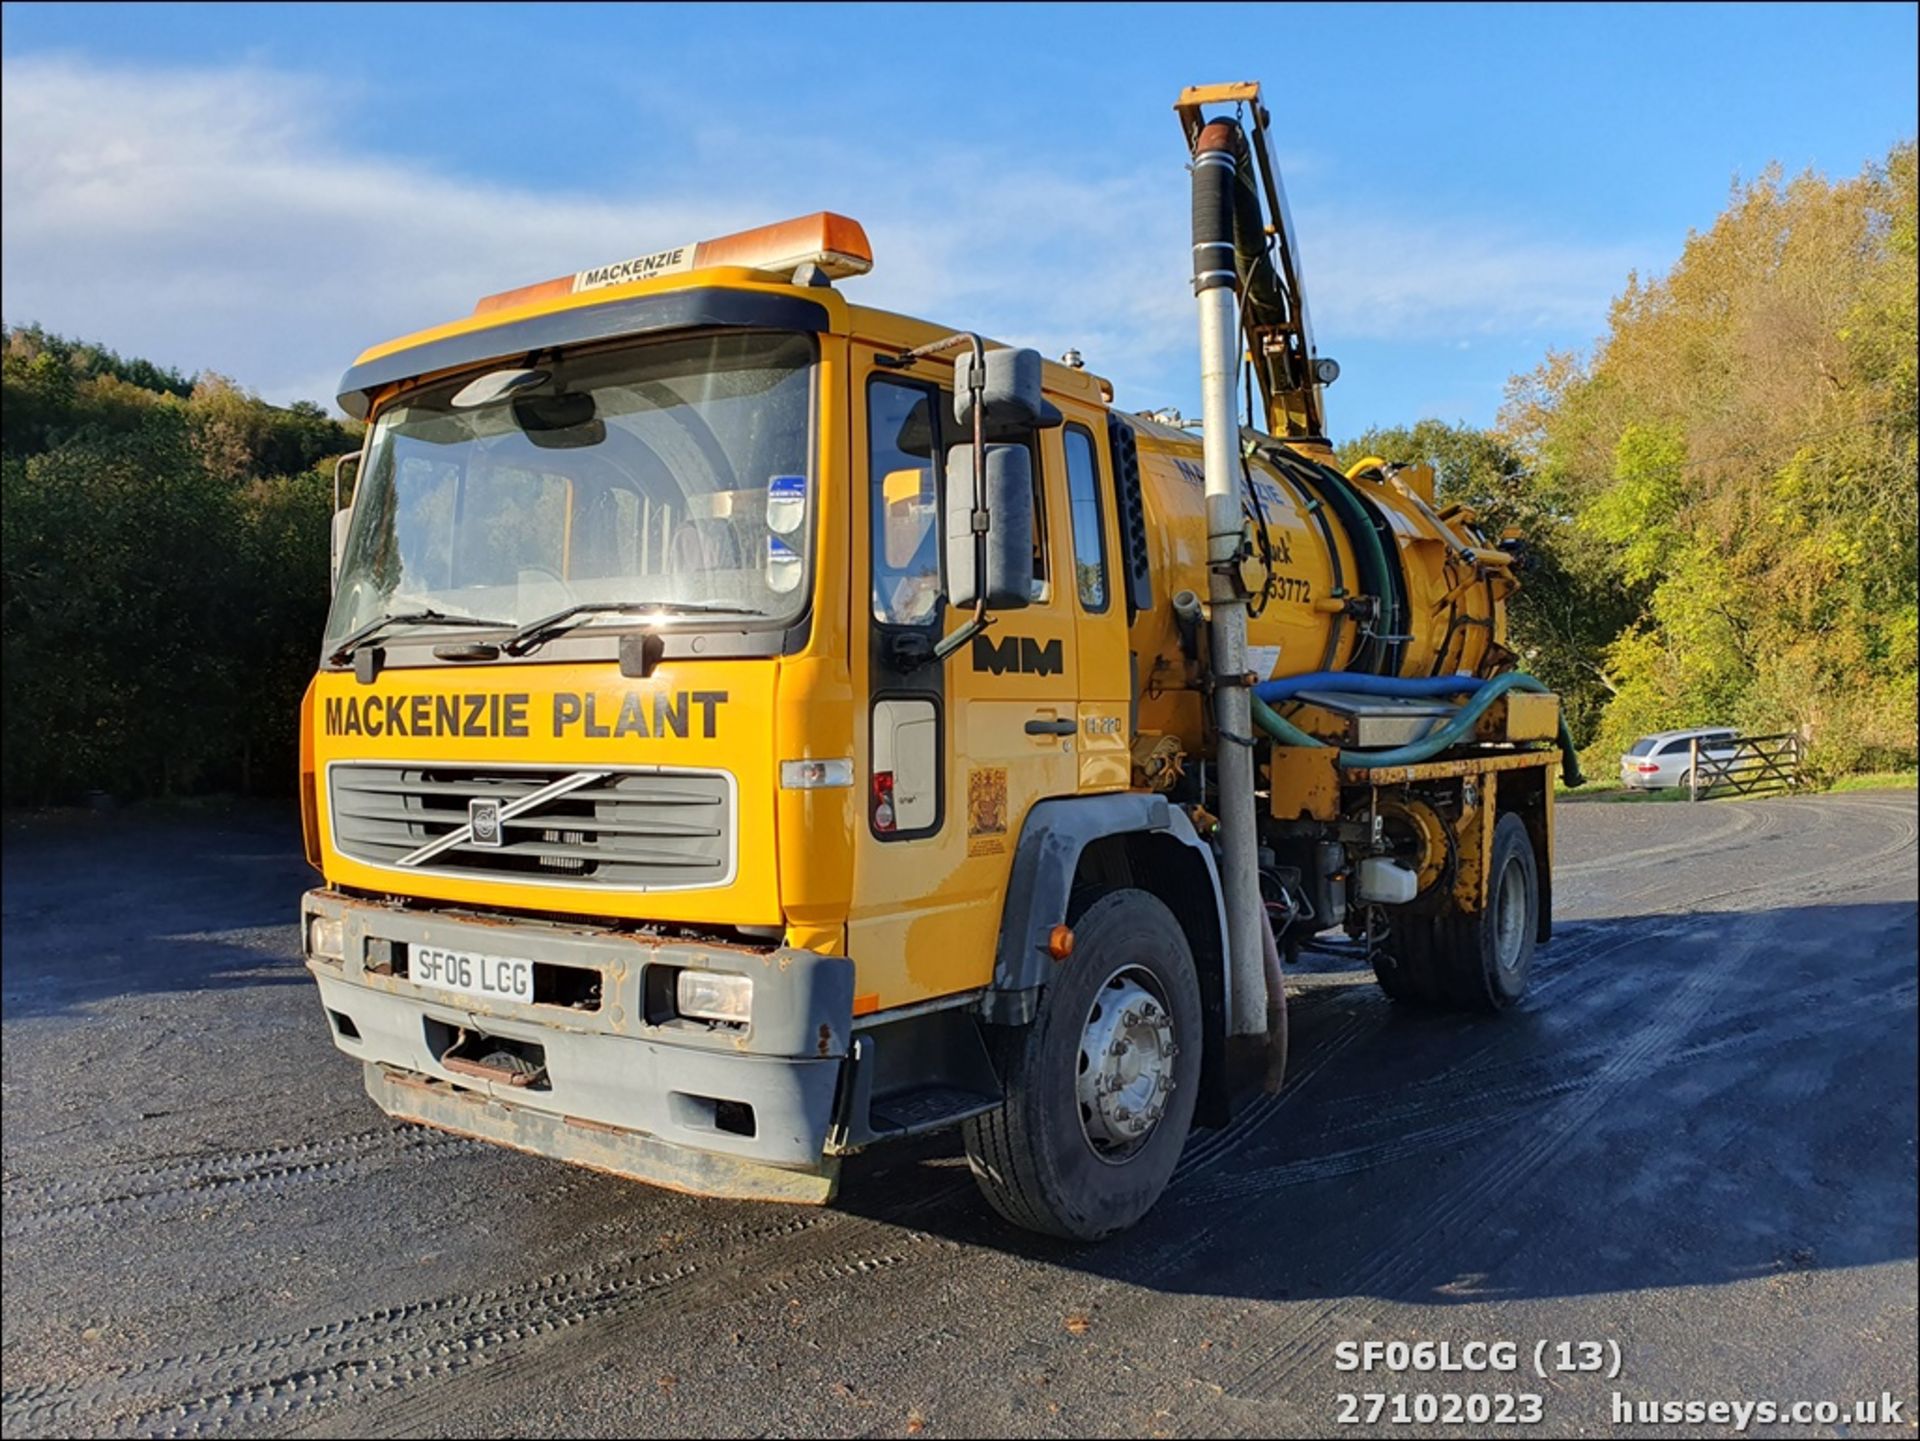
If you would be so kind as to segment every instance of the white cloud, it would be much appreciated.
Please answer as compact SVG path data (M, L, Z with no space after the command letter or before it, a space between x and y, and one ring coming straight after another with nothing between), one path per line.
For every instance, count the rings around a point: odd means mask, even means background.
M808 134L727 136L705 119L687 147L707 163L647 192L600 196L479 183L343 143L327 123L347 102L332 82L262 69L142 70L45 59L4 61L1 308L9 322L36 321L177 367L226 371L273 399L328 398L339 372L364 345L463 314L479 295L623 255L827 206L862 217L876 246L876 273L848 285L850 296L1058 352L1071 344L1120 385L1122 402L1142 405L1189 396L1195 318L1188 289L1185 178L1176 152L1146 168L1088 177L1070 158L916 149L882 136L867 148ZM1296 197L1313 312L1321 342L1336 355L1343 339L1413 339L1596 326L1633 256L1470 223L1410 223L1373 211Z
M315 83L277 73L109 71L68 63L5 62L3 181L0 186L4 313L11 323L32 320L185 368L221 369L273 398L327 398L344 366L367 344L464 314L482 294L754 218L663 203L636 205L454 181L400 161L345 151L319 127L340 102Z

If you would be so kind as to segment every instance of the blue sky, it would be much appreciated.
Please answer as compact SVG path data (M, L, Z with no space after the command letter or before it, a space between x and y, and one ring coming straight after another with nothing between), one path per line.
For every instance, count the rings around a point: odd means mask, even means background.
M1507 378L1554 348L1590 345L1630 269L1660 272L1725 203L1731 182L1770 163L1850 175L1916 129L1915 6L1041 7L113 6L5 5L1 311L186 369L217 369L275 399L330 399L332 381L363 345L463 313L479 294L697 237L827 207L860 217L876 244L876 272L846 285L849 296L1058 352L1075 345L1130 405L1196 408L1183 146L1169 105L1184 83L1257 77L1275 109L1319 344L1345 371L1327 399L1336 436L1423 417L1490 422Z

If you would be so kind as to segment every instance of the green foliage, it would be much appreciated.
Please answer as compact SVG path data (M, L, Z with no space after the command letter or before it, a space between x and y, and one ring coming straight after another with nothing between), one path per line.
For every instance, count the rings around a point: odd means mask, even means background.
M1606 647L1639 614L1631 592L1603 573L1596 559L1604 543L1579 527L1541 483L1522 448L1506 436L1427 418L1414 426L1372 430L1339 448L1342 466L1372 454L1394 462L1425 462L1435 469L1437 501L1470 507L1485 534L1496 537L1509 528L1520 530L1528 545L1523 588L1509 610L1509 640L1525 667L1560 694L1576 734L1590 734L1614 689L1602 664Z
M1768 174L1740 189L1711 231L1691 237L1680 262L1660 281L1632 284L1616 304L1611 331L1583 372L1564 385L1542 426L1538 459L1582 505L1582 522L1610 540L1621 581L1650 584L1644 616L1608 652L1621 697L1607 712L1598 745L1610 753L1656 713L1662 726L1728 720L1753 730L1800 730L1817 775L1914 756L1916 744L1915 155L1908 144L1852 181Z
M215 376L195 380L32 329L7 331L4 353L4 460L0 465L0 631L4 632L4 795L9 802L58 800L95 787L130 796L222 789L287 789L294 776L297 708L325 617L331 480L321 461L358 447L357 434L312 405L273 408Z
M1515 643L1528 665L1568 698L1570 722L1601 772L1642 732L1728 722L1752 732L1800 731L1816 780L1872 766L1912 765L1916 752L1916 637L1920 635L1916 510L1916 150L1907 143L1851 181L1768 173L1737 190L1712 229L1690 236L1678 264L1657 280L1632 277L1613 307L1609 331L1588 360L1557 353L1511 384L1499 426L1489 434L1435 423L1364 437L1342 453L1434 462L1443 494L1527 534L1537 562L1511 612Z

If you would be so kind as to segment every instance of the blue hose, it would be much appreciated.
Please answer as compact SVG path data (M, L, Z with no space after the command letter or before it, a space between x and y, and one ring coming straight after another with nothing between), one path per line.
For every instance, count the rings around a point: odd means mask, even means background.
M1276 713L1267 702L1304 689L1327 688L1391 696L1432 696L1473 692L1471 696L1440 729L1410 744L1384 751L1339 750L1338 761L1343 768L1367 769L1418 764L1471 737L1475 724L1496 699L1512 690L1549 694L1548 688L1528 673L1513 671L1483 681L1468 677L1400 678L1325 672L1264 682L1253 688L1253 718L1269 735L1287 745L1319 746L1326 744ZM1569 729L1561 717L1558 736L1562 757L1562 776L1569 788L1584 784Z
M1475 692L1485 683L1482 679L1468 675L1428 677L1397 677L1355 672L1323 671L1268 680L1254 686L1254 694L1270 704L1290 698L1301 691L1320 689L1405 698L1432 698Z

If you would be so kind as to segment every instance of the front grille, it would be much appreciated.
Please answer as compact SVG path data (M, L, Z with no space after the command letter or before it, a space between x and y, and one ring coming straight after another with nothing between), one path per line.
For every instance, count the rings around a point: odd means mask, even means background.
M333 841L343 854L358 861L399 870L558 885L596 885L632 890L684 889L727 885L733 877L734 802L732 778L721 771L588 767L605 775L501 821L501 844L492 847L464 839L425 858L411 859L417 851L468 826L470 801L496 799L503 806L578 773L580 768L337 763L328 767Z

